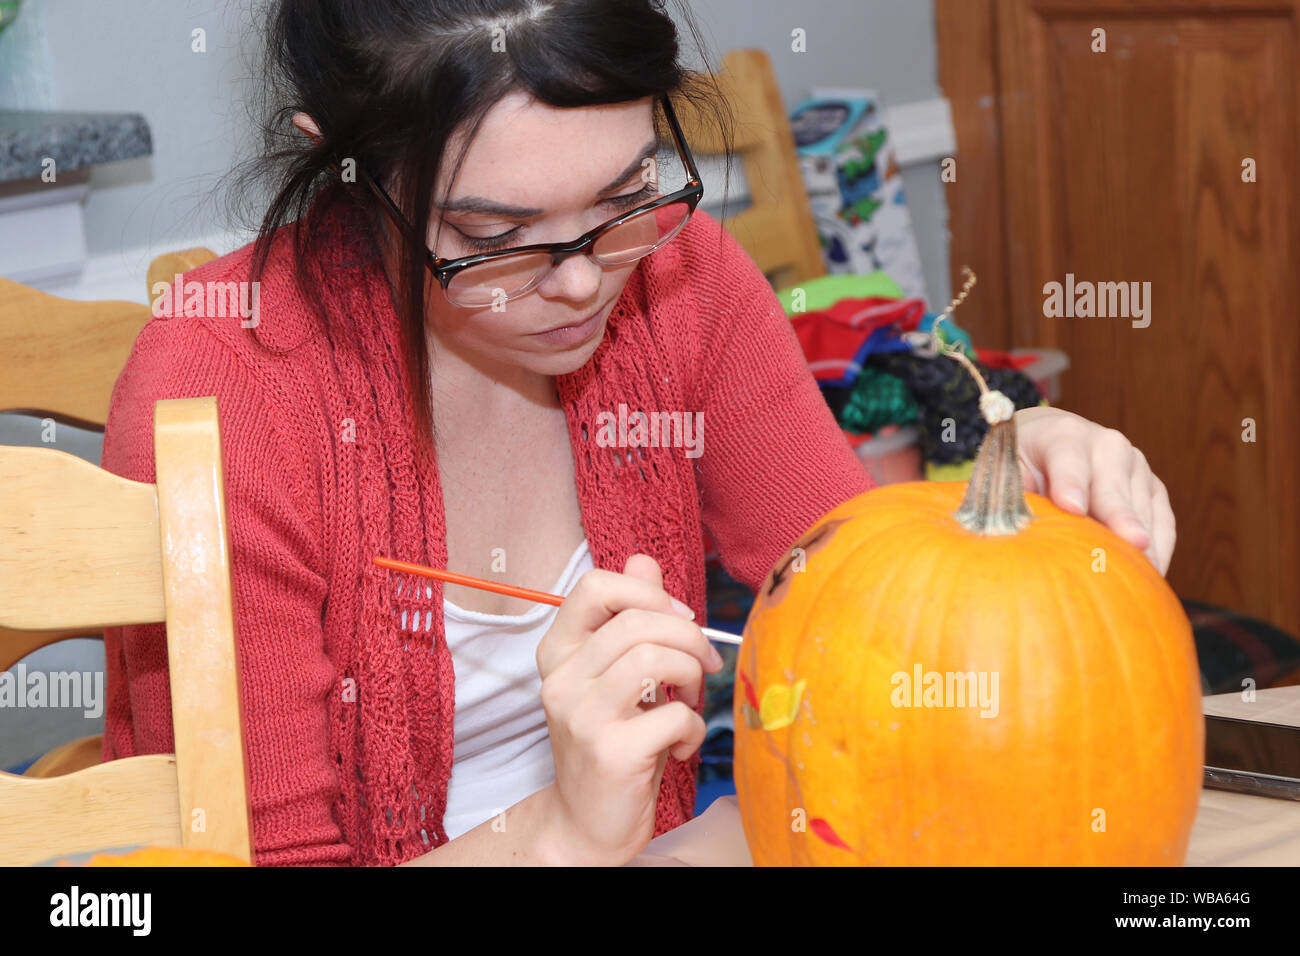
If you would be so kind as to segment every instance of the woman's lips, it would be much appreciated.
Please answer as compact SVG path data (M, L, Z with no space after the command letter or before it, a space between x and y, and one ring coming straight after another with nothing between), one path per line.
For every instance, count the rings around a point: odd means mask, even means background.
M603 307L578 323L551 329L546 331L532 334L532 336L550 344L561 347L570 347L584 343L599 329L602 316L605 310Z

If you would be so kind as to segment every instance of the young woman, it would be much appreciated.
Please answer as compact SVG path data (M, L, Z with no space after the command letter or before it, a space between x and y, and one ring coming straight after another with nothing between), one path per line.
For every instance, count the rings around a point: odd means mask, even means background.
M701 532L709 530L729 571L751 588L820 514L872 486L826 408L772 289L733 239L696 207L698 182L657 180L656 147L664 141L694 170L672 103L694 94L672 21L657 0L281 0L270 7L268 91L277 109L268 152L280 172L258 242L191 271L186 283L260 282L254 322L177 307L144 329L114 393L104 466L135 480L153 481L152 408L158 398L217 395L220 410L257 864L624 863L693 813L703 677L721 664L697 625L705 612ZM1026 486L1079 513L1091 512L1167 568L1175 530L1164 487L1122 435L1057 409L1018 413ZM164 629L160 626L110 629L105 759L172 749ZM621 411L694 416L701 451L611 443L602 422ZM377 554L568 595L557 609L379 570Z

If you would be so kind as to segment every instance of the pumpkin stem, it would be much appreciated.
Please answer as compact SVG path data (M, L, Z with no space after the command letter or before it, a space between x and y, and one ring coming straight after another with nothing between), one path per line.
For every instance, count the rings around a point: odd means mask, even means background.
M1024 529L1032 519L1025 500L1019 463L1015 420L1010 419L991 426L978 451L964 500L954 516L961 525L973 533L984 535L1002 535L1015 534Z
M964 353L960 344L944 347L938 335L939 326L966 298L976 282L975 274L967 267L963 267L964 284L962 290L936 319L931 328L934 351L962 364L974 379L981 393L978 408L990 427L977 453L965 497L954 517L968 530L980 535L1002 535L1015 534L1024 529L1032 519L1025 500L1019 464L1013 401L999 391L991 390L976 366Z

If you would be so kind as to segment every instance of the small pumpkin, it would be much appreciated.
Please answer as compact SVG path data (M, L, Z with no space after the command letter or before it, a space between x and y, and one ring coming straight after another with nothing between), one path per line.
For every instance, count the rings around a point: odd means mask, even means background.
M86 867L223 867L250 866L251 864L233 855L217 851L176 847L148 847L125 854L96 854L85 863Z
M815 524L774 568L755 599L738 655L735 700L735 778L745 832L755 865L1177 865L1183 862L1202 784L1203 734L1199 674L1189 621L1170 587L1142 553L1096 521L1064 512L1042 496L1022 492L1013 419L990 427L969 483L916 482L876 488L837 507Z

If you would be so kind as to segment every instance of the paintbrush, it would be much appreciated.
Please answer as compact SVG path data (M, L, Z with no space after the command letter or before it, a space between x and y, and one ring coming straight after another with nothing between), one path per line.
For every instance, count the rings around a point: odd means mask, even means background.
M563 603L564 597L546 592L538 591L402 561L377 556L372 559L376 565L393 570L429 577L446 582L533 601L558 607ZM707 627L700 627L706 637L715 642L737 645L741 643L741 636Z

